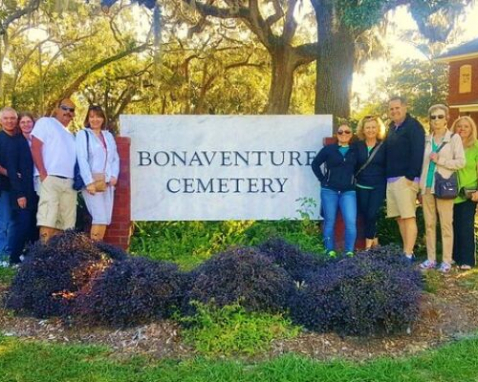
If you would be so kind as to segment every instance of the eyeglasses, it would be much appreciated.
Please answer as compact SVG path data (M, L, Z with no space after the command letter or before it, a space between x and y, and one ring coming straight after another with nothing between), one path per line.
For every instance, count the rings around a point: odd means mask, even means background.
M444 119L445 117L445 115L431 115L430 118L431 120L440 119Z
M101 106L97 105L90 105L88 109L89 111L93 110L97 111L98 110L102 110Z
M59 108L64 111L68 111L72 113L75 113L75 108L70 107L63 105L59 105Z
M348 135L352 133L352 132L347 130L343 131L345 130L340 130L336 132L338 133L336 134L341 135L345 134Z

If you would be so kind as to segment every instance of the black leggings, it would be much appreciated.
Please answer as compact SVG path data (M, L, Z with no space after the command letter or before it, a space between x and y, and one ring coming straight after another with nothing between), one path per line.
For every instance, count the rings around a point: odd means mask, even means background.
M370 189L356 188L358 209L364 221L365 227L365 239L374 239L376 236L376 228L380 210L384 203L386 192L386 185L380 185Z
M469 200L465 201L465 202L454 204L453 219L454 240L453 245L453 258L458 265L464 265L475 266L475 245L474 222L476 207L476 202Z

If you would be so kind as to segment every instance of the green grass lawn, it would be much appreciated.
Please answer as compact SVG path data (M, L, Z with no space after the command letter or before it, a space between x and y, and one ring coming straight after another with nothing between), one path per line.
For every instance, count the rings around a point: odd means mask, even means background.
M384 358L364 363L344 362L320 362L297 356L287 355L270 361L255 363L248 363L237 361L195 359L188 361L177 361L173 360L157 361L138 356L127 360L117 360L108 348L78 345L58 345L24 341L13 338L0 337L0 382L49 382L64 381L87 382L104 381L125 382L148 381L167 382L178 381L185 382L190 381L201 382L229 381L240 382L244 381L259 382L266 381L277 382L312 381L329 382L378 381L410 382L419 381L454 381L459 382L478 381L478 338L462 340L414 357L395 359Z
M0 285L9 285L11 282L13 278L16 273L16 270L14 269L8 268L4 268L0 267Z

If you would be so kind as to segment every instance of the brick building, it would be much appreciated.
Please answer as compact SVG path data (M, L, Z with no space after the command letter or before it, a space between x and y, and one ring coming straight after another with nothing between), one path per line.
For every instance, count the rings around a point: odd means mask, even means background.
M478 125L478 38L457 47L451 49L447 52L436 59L436 61L449 64L449 88L448 103L450 107L451 120L455 120L458 116L467 115L471 116Z

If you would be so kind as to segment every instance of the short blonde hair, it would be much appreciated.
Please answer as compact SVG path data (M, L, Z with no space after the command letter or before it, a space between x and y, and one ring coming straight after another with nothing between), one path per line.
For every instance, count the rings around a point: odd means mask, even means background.
M453 122L451 129L452 133L457 133L457 124L462 121L466 121L470 124L471 128L471 134L463 143L464 147L466 148L470 147L476 143L478 139L477 136L478 135L477 131L477 127L474 121L471 117L467 116L461 116Z
M360 140L364 140L365 139L364 130L365 125L367 122L374 121L377 123L378 127L378 132L377 139L382 140L385 138L385 133L386 129L385 125L380 117L376 116L365 116L365 117L361 119L357 126L356 134L357 136Z

